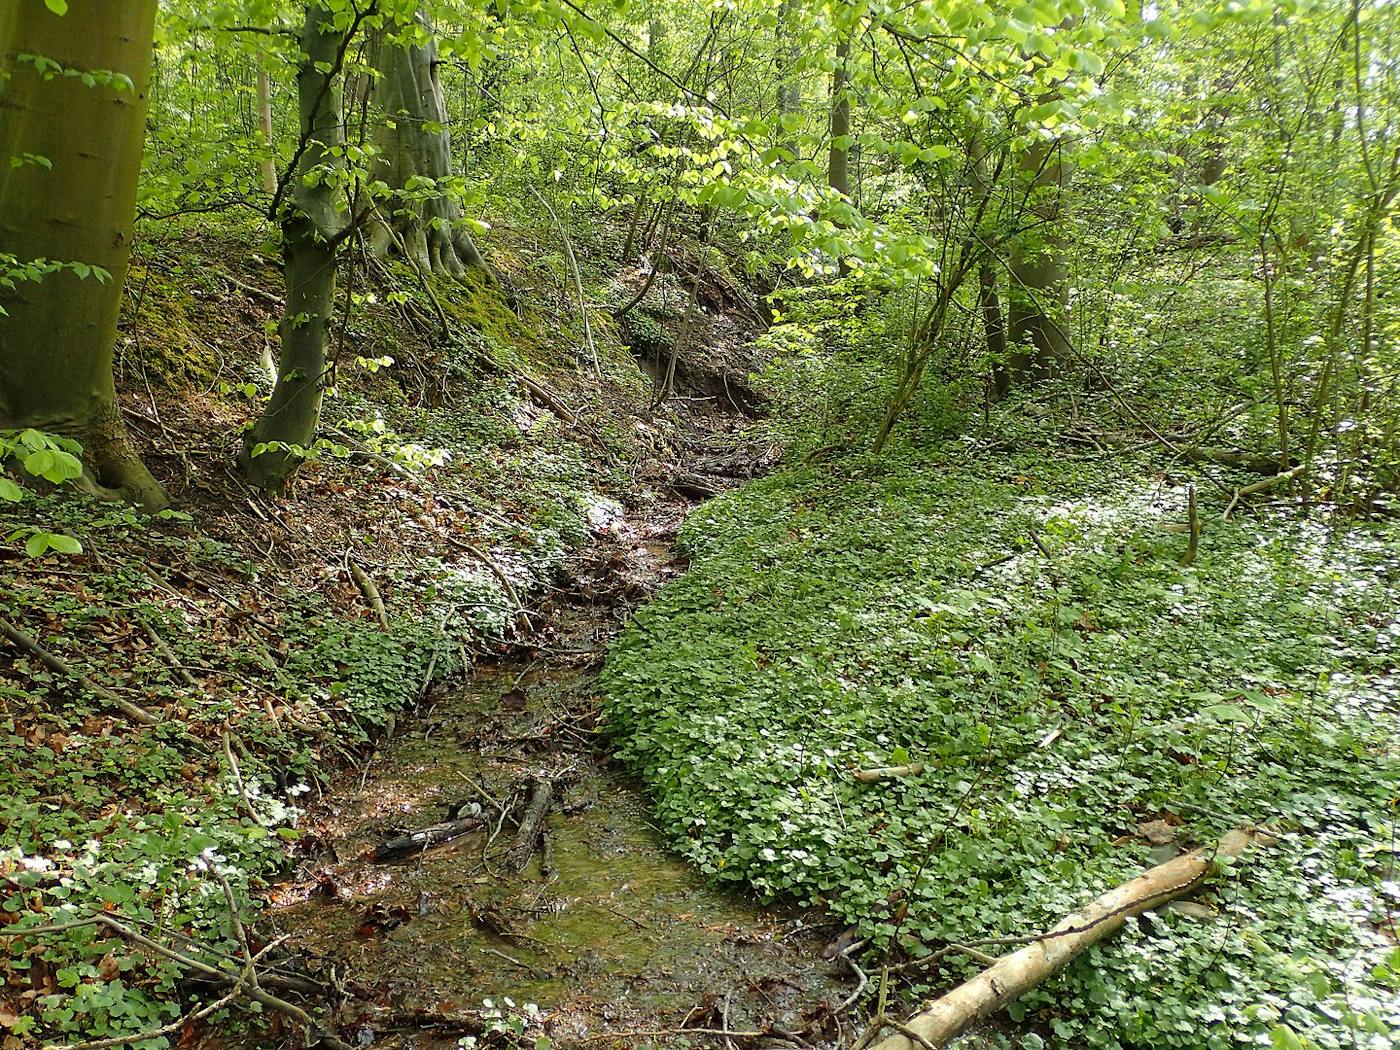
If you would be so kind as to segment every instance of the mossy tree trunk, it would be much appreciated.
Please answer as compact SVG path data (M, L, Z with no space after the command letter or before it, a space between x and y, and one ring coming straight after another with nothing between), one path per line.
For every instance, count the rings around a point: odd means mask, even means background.
M155 510L169 504L165 493L140 460L124 428L113 381L113 357L120 301L129 262L138 178L141 166L157 0L70 0L66 16L54 15L41 0L6 0L0 6L0 276L8 269L2 258L10 255L20 266L40 260L63 263L63 268L0 291L0 427L32 427L70 436L83 444L85 465L97 486ZM36 56L91 75L44 78L33 59L18 56Z
M283 218L283 250L286 309L280 325L281 346L276 383L268 404L246 439L240 462L246 476L257 487L281 489L303 459L299 452L313 443L329 372L328 341L333 305L339 249L353 228L353 217L342 203L345 135L341 112L340 69L351 29L336 28L333 15L317 3L308 8L303 34L303 57L297 76L301 141L305 144L291 183Z
M490 274L487 265L466 227L454 190L453 158L436 39L427 17L420 12L409 26L387 26L377 35L373 63L380 76L374 91L381 124L377 136L380 155L375 176L395 192L370 228L370 243L378 255L405 254L421 271L461 276L470 267Z
M1038 219L1035 231L1014 243L1010 267L1009 341L1011 348L1008 371L1010 380L1043 379L1057 374L1070 354L1070 345L1059 317L1066 302L1068 267L1062 218L1063 200L1070 172L1066 148L1061 140L1040 143L1022 152L1019 163L1023 174L1029 181L1024 225L1032 225L1031 220Z

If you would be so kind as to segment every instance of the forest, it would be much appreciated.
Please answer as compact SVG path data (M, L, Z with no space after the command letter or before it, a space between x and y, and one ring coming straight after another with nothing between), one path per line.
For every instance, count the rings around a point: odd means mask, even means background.
M1400 4L1364 0L0 0L0 1050L628 1048L731 1050L1386 1050L1400 1045Z

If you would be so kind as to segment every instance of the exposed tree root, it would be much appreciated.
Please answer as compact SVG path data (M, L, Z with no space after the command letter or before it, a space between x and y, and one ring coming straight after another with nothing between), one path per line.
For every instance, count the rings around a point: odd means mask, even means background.
M74 681L86 691L105 703L116 708L133 721L143 725L156 725L161 721L157 716L98 684L57 656L44 648L33 638L5 620L0 620L0 634L26 653L60 674Z

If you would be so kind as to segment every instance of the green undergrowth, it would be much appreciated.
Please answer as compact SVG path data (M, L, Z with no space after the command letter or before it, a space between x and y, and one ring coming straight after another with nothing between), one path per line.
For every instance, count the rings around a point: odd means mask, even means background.
M0 961L11 987L22 989L11 1034L104 1038L155 1028L183 1010L174 987L182 969L92 925L25 938L25 928L69 923L100 910L141 933L183 943L205 959L237 956L223 883L250 919L266 881L286 868L300 805L343 763L382 735L417 698L430 673L450 673L462 645L476 645L497 631L508 607L494 580L458 567L420 565L421 604L401 606L385 631L322 591L289 585L278 571L188 528L149 519L128 510L47 496L25 507L83 543L84 556L36 561L0 583L0 608L44 647L93 679L163 718L154 730L135 726L73 681L25 655L0 673L0 751L24 759L0 764L1 915L7 940ZM147 1049L167 1045L162 1037L136 1044Z
M824 905L870 940L872 959L917 958L948 944L1036 932L1168 854L1138 829L1171 827L1177 846L1208 843L1235 826L1268 825L1280 840L1213 878L1190 914L1166 909L1137 920L1011 1009L1017 1033L988 1035L993 1042L1070 1047L1393 1046L1400 1023L1400 953L1396 953L1397 635L1400 631L1395 527L1259 514L1220 521L1225 496L1196 477L1207 525L1194 565L1180 564L1187 539L1160 526L1185 520L1185 491L1143 460L978 454L953 445L787 470L708 503L689 518L680 538L693 566L639 615L612 651L604 675L607 721L623 759L644 779L675 848L713 877L749 884L762 895ZM911 994L929 995L976 968L956 955L912 979ZM919 763L922 771L864 784L853 772Z
M26 1046L118 1037L157 1028L192 1007L187 969L91 923L25 936L26 928L71 925L101 911L133 930L239 973L225 884L251 928L271 882L291 864L300 812L338 770L363 759L436 679L510 636L518 599L531 600L587 536L590 517L626 486L626 412L593 413L619 422L585 432L531 401L519 382L461 346L437 347L409 338L386 301L391 285L364 302L323 414L323 427L286 500L250 499L219 460L227 450L178 459L184 480L171 488L181 512L159 519L68 494L0 491L0 614L91 680L161 717L156 729L133 725L66 675L0 641L0 887L0 1032ZM252 418L270 386L253 352L272 313L217 278L230 246L215 246L208 257L154 256L144 300L131 308L140 330L126 376L179 394L161 405L163 428L187 444L210 420ZM490 293L458 320L498 367L547 356L550 324L538 311L519 318ZM390 623L382 630L348 568L352 559L375 581L386 602ZM574 374L570 403L628 396ZM440 292L453 311L472 300L473 288L454 286ZM134 1043L155 1050L183 1038L173 1034ZM172 450L160 444L147 454L159 468ZM247 1023L246 999L224 1020ZM26 542L38 534L55 540L42 549ZM214 343L241 351L213 357Z

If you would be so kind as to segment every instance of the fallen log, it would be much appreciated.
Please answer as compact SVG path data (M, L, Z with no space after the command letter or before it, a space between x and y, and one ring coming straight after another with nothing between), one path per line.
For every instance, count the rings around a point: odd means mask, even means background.
M1266 455L1223 448L1203 447L1183 448L1180 454L1185 461L1195 463L1210 463L1268 476L1276 475L1287 469L1291 464L1281 463L1277 455Z
M482 829L488 822L488 813L483 813L444 822L390 839L376 848L372 858L375 862L392 861L415 855L434 846L445 843L468 833Z
M1222 516L1223 520L1228 520L1242 498L1262 492L1274 487L1294 480L1304 475L1308 469L1306 464L1301 464L1288 470L1243 487L1236 490Z
M854 770L852 776L857 780L864 783L873 783L883 779L905 777L919 774L924 771L924 763L920 761L901 765Z
M525 870L543 833L546 818L553 799L553 784L549 780L537 779L532 790L527 808L503 869L509 874L518 874Z
M940 1048L980 1020L995 1013L1055 973L1088 948L1120 928L1130 918L1191 893L1203 882L1216 859L1239 858L1252 843L1268 844L1273 839L1257 830L1234 830L1223 837L1218 844L1186 853L1106 892L1062 921L1050 932L1025 939L1031 943L996 960L993 965L941 997L906 1023L905 1028L929 1045ZM873 1050L913 1050L919 1043L902 1030L877 1044Z

